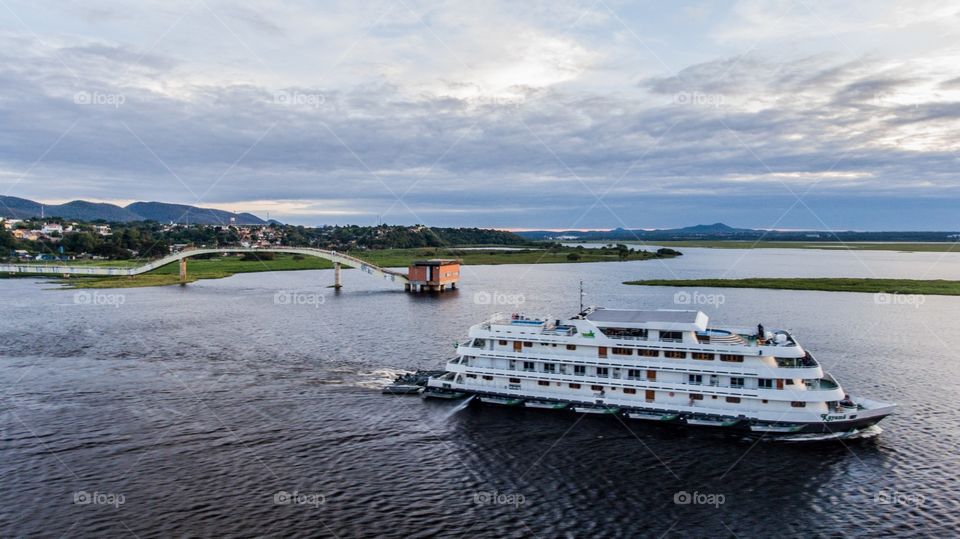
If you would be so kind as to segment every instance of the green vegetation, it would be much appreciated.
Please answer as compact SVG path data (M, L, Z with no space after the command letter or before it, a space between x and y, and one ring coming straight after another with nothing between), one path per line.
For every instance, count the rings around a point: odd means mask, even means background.
M630 281L623 283L630 285L717 288L753 288L874 293L940 295L960 295L960 281L938 280L836 278L748 278L746 279L702 279L680 280L644 280Z
M390 249L363 251L350 253L378 266L400 268L406 267L414 260L428 258L459 258L467 265L524 264L584 262L606 262L648 260L658 258L671 258L680 254L674 251L653 252L614 248L606 249L560 248L554 246L548 249L498 250L422 249ZM220 256L188 260L188 281L226 277L238 273L327 269L333 268L331 262L316 257L282 254L258 253L254 255ZM179 268L177 263L172 263L146 274L127 277L72 277L62 282L74 288L122 288L179 284ZM133 261L109 262L97 261L95 265L126 267L134 265ZM75 263L92 264L88 260Z
M956 243L856 243L827 242L791 241L733 241L711 240L690 240L686 241L650 241L650 243L669 247L739 249L755 249L771 248L786 249L816 249L839 250L871 250L913 252L960 252L960 245Z

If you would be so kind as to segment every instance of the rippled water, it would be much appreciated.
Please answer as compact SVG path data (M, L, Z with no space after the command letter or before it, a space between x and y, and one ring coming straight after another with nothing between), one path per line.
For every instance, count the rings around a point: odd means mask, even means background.
M724 300L700 307L720 323L790 327L851 392L900 403L899 414L885 420L880 437L855 443L799 446L742 440L612 418L475 405L451 414L456 404L380 394L378 388L401 370L439 367L469 326L495 311L515 309L484 303L522 299L524 311L563 316L577 309L576 281L586 280L588 302L613 307L675 308L672 289L628 287L619 282L633 278L835 274L945 278L960 278L960 255L932 253L846 253L811 251L730 251L690 249L678 260L623 263L465 268L462 290L439 297L408 295L357 271L344 272L345 289L337 295L327 288L333 276L325 271L249 274L182 287L102 291L83 297L36 280L0 280L3 320L0 329L0 481L0 533L4 536L451 536L488 537L719 536L952 535L958 524L958 365L951 346L960 339L960 298L928 297L901 304L878 305L873 295L761 290L701 290ZM275 302L281 291L295 291L306 304ZM280 491L292 494L292 504L275 503ZM684 492L700 503L682 504Z

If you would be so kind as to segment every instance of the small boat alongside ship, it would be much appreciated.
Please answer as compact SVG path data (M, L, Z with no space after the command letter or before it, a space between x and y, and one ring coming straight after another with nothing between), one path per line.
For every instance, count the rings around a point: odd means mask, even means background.
M457 356L446 363L446 371L428 376L424 397L457 399L475 395L482 403L538 409L568 410L583 414L612 415L633 419L771 437L788 437L791 441L833 439L880 432L876 424L894 411L895 405L849 395L789 331L713 326L704 312L683 310L628 310L591 307L566 320L500 314L469 329L469 339L457 346Z

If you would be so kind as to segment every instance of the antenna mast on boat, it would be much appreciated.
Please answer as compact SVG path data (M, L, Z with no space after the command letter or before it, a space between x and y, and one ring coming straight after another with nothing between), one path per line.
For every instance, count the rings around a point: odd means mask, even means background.
M583 298L584 296L583 286L583 282L581 279L579 282L579 296L580 308L579 312L582 313L584 312Z

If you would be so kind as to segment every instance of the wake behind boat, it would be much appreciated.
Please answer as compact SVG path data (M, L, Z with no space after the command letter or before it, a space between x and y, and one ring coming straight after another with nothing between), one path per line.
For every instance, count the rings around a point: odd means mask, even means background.
M590 308L567 320L534 319L521 314L499 315L470 329L469 340L457 346L458 356L447 363L445 374L428 378L426 395L452 399L477 394L481 402L546 409L572 409L578 413L615 414L634 419L727 430L733 432L785 437L816 440L844 438L830 435L862 433L893 412L895 405L847 395L839 384L788 331L710 326L707 315L698 311L666 310L649 311Z

